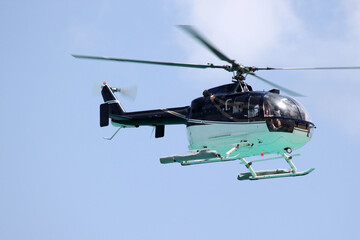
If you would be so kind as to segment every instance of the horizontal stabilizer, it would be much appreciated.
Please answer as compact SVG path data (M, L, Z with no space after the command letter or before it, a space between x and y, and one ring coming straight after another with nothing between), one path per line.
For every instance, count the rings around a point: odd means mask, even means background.
M165 156L160 158L160 162L163 164L177 162L191 161L193 160L206 159L219 158L219 156L216 151L212 151L204 150L206 151L202 151L191 153L186 154L178 155Z

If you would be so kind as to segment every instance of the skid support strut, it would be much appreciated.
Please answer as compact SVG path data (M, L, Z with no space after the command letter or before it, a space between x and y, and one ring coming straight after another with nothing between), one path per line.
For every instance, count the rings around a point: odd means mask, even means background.
M290 169L278 169L272 170L254 171L252 167L251 168L252 162L249 162L242 158L240 159L241 163L245 165L249 171L248 173L240 173L238 176L238 180L255 180L272 178L291 177L307 175L308 174L314 170L314 168L311 168L307 170L302 172L298 172L296 167L295 166L292 161L292 156L290 156L284 153L282 153L283 158L284 158L290 167Z
M119 127L117 131L110 137L102 137L106 140L112 140L114 137L119 131L122 127Z
M251 166L252 164L252 162L248 162L243 158L239 159L241 160L244 165L245 163L245 165L250 172L251 176L255 178L257 177L256 173Z

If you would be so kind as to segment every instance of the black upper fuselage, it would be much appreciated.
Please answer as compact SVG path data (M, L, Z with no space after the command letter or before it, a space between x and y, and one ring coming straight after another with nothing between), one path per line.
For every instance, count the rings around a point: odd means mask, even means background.
M180 124L185 124L188 126L199 124L203 124L227 122L243 122L266 121L270 131L279 131L292 132L294 126L307 129L313 126L308 114L302 106L292 98L280 95L278 90L271 90L270 92L260 91L243 91L241 87L238 83L233 83L220 86L206 90L206 94L202 97L197 98L192 101L190 106L145 111L114 113L110 112L110 117L113 123L122 124L125 126L133 126L137 127L142 125L153 126Z

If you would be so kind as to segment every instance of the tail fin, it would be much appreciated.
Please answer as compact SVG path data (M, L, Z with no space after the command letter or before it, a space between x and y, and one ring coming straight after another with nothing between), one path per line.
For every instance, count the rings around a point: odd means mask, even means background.
M110 125L109 124L109 115L111 114L118 115L122 115L125 111L124 109L110 87L106 84L103 87L101 92L105 103L101 104L100 107L100 125L101 127Z

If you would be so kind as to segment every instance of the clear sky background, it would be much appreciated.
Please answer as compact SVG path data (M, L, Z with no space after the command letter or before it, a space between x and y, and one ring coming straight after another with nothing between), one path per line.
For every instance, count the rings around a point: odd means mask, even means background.
M204 70L74 59L71 53L166 61L224 64L202 46L177 28L176 24L192 24L227 55L240 63L262 67L360 66L360 1L230 1L177 1L161 0L139 1L69 1L32 1L0 0L0 128L0 240L29 239L240 239L360 239L359 136L360 70L344 71L305 71L259 72L260 76L304 94L308 97L298 99L309 112L317 128L312 140L306 146L294 152L303 154L293 161L300 171L315 166L315 171L304 177L239 182L236 178L238 173L247 171L239 162L221 163L183 167L178 164L160 165L159 156L187 152L186 126L166 126L165 138L155 139L150 127L121 130L114 140L106 141L101 137L113 135L116 128L99 128L99 106L102 102L101 96L92 94L94 85L107 81L113 87L139 86L136 102L119 97L127 111L186 106L205 89L230 82L232 74L214 69ZM284 160L280 160L253 165L257 170L287 167ZM249 77L248 82L256 89L267 90L272 88Z

